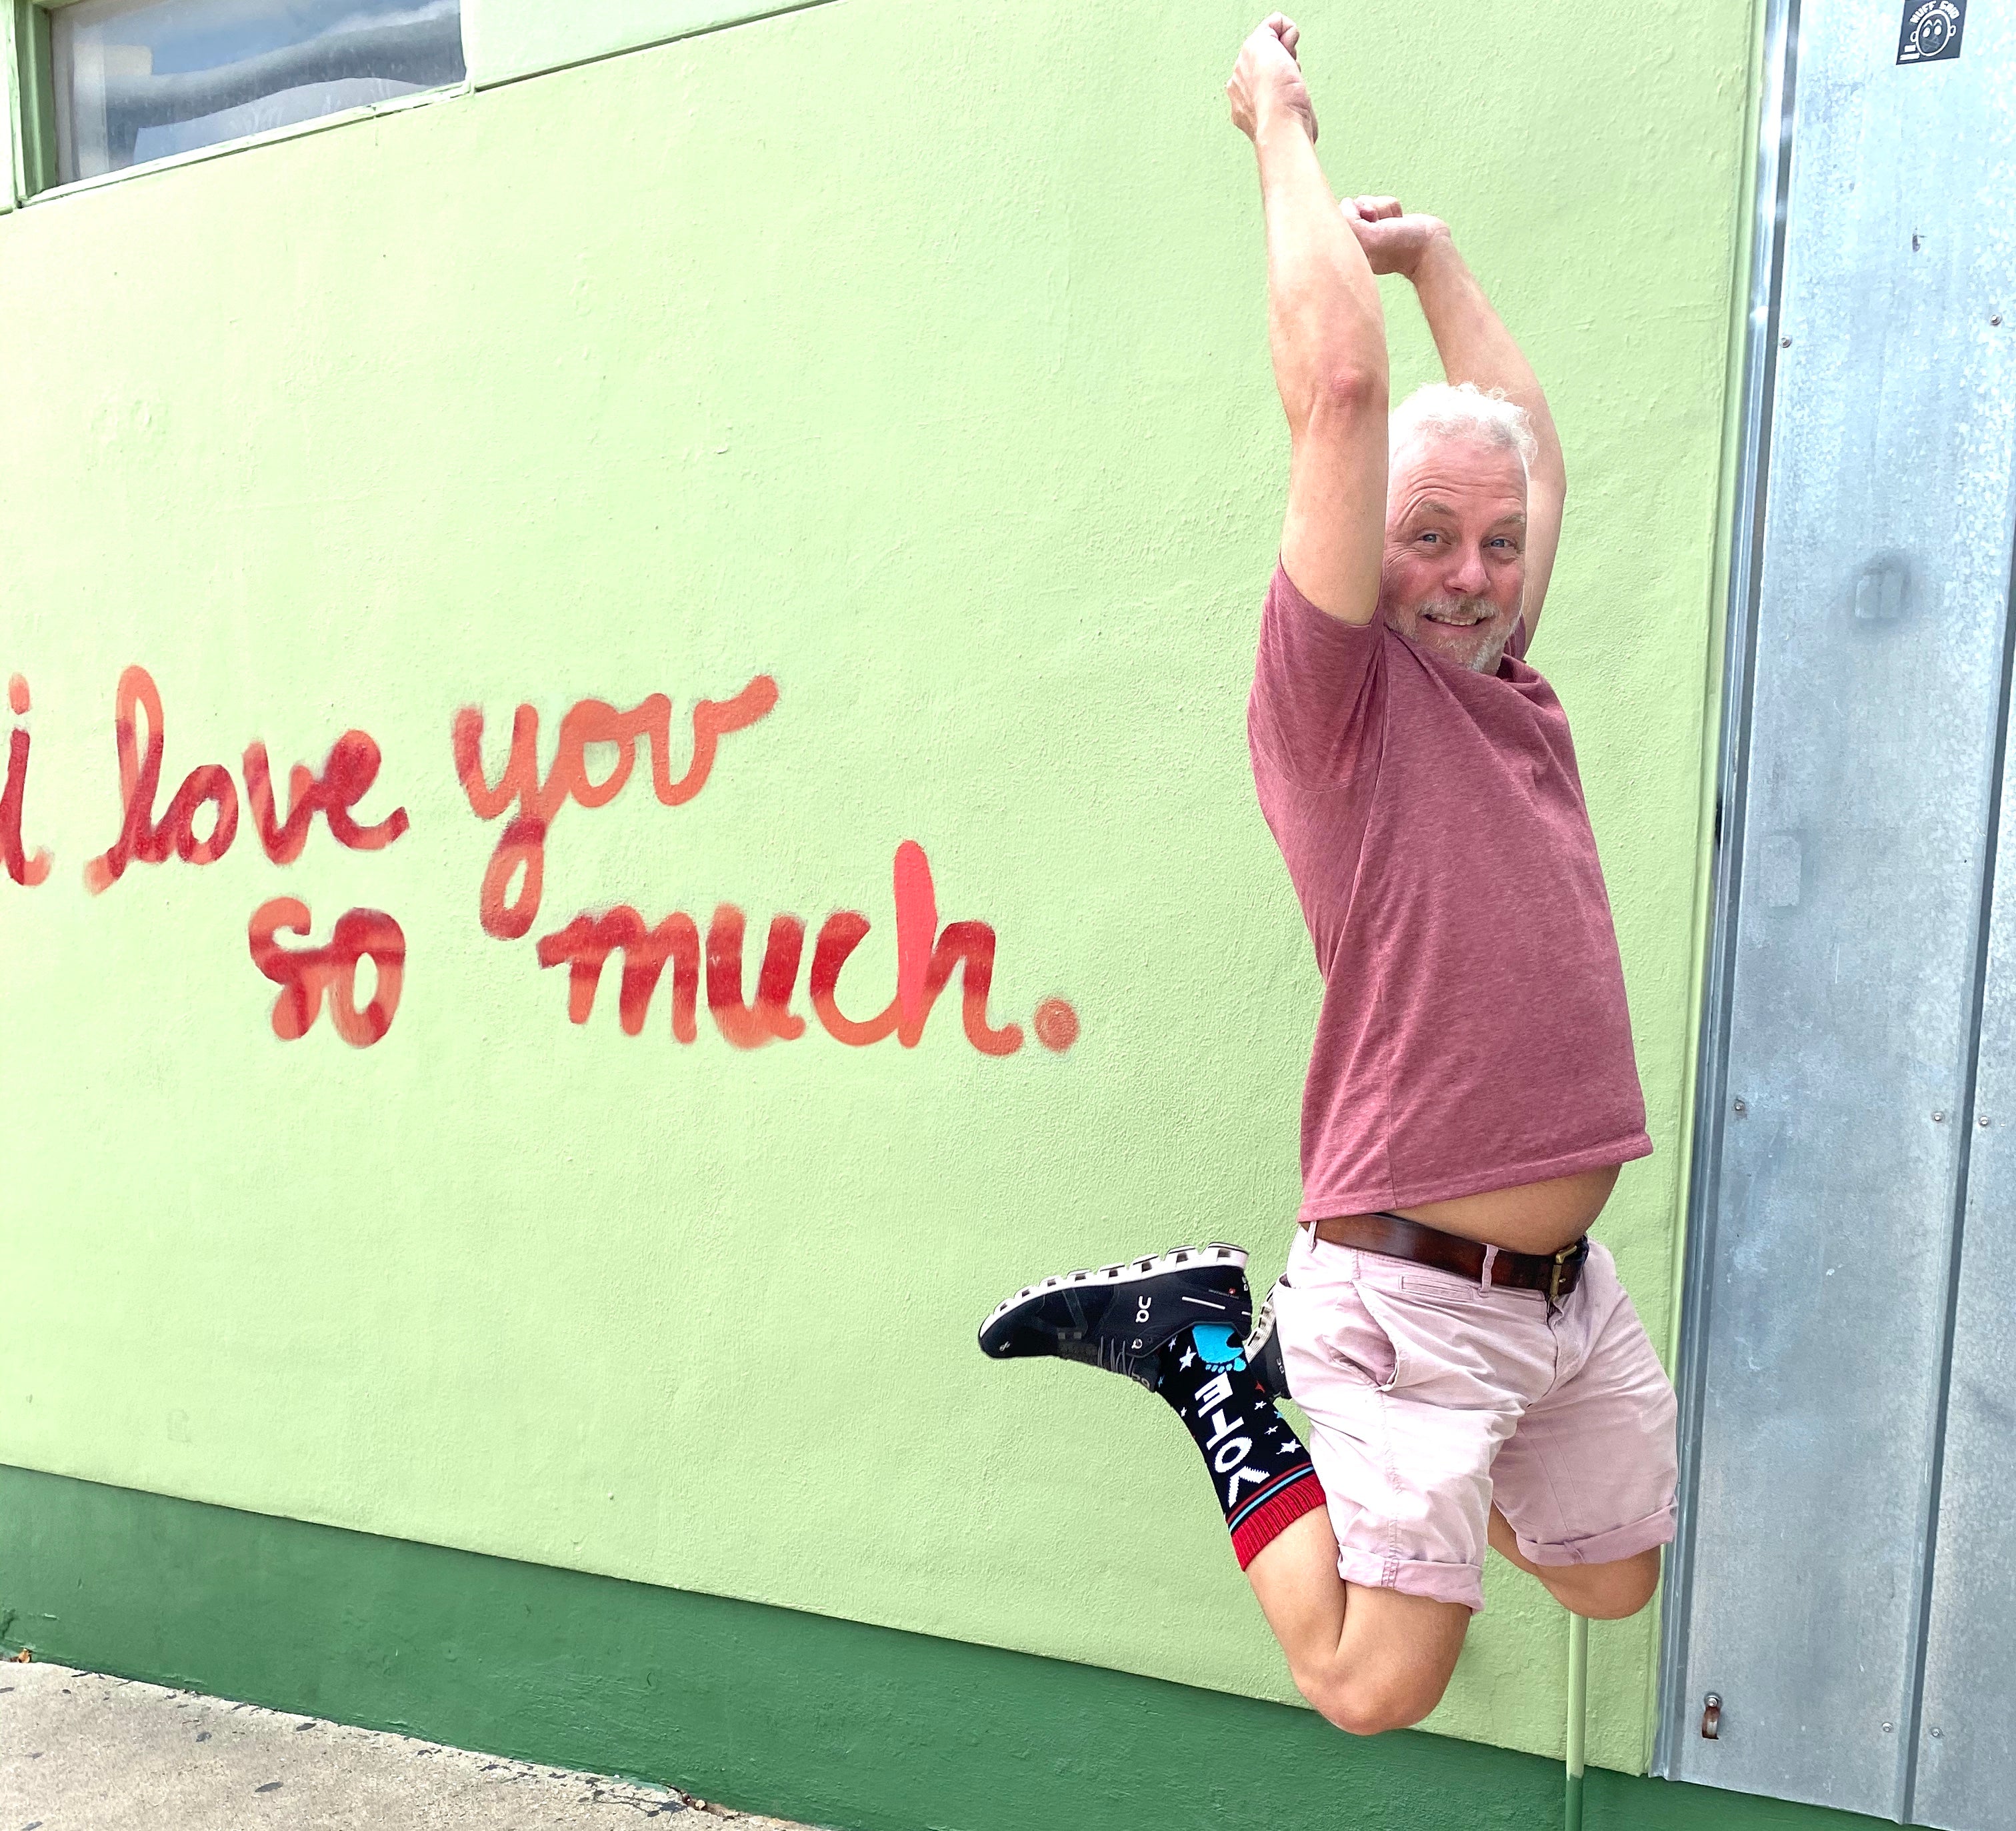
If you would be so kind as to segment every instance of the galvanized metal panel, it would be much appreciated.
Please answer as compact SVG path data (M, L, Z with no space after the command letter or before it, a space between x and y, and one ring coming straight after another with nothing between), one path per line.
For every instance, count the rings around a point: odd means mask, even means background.
M2016 182L2005 96L2016 90L2016 20L1977 5L1958 59L1900 69L1895 0L1810 0L1802 12L1766 492L1740 801L1723 1065L1699 1266L1694 1480L1681 1624L1670 1668L1666 1770L1677 1777L1899 1818L1909 1805L1927 1552L1938 1477L1953 1234L1973 1055L1982 882L1995 793L2011 524L2011 330L1989 321L2016 300ZM1718 1739L1690 1733L1707 1692L1724 1699Z
M2016 789L2005 764L1970 1159L1959 1262L1921 1703L1916 1732L1917 1776L1910 1803L1916 1822L1961 1831L2016 1829Z

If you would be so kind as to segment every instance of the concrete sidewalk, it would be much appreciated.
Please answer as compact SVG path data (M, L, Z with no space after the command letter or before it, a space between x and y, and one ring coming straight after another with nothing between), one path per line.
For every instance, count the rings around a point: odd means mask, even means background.
M0 1831L617 1831L643 1818L680 1818L695 1831L717 1823L748 1831L801 1831L779 1821L747 1816L671 1791L509 1760L40 1663L0 1663Z

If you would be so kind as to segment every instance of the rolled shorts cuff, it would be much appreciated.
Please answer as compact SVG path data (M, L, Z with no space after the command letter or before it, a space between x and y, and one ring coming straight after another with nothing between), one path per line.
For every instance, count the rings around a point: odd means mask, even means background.
M1363 1551L1340 1547L1338 1570L1345 1582L1368 1588L1384 1588L1435 1601L1462 1604L1476 1615L1485 1609L1481 1570L1478 1566L1378 1556Z
M1622 1560L1671 1542L1676 1535L1676 1508L1670 1502L1665 1508L1634 1523L1581 1539L1553 1544L1531 1541L1522 1534L1515 1534L1518 1549L1532 1563L1546 1566L1565 1566L1607 1563Z

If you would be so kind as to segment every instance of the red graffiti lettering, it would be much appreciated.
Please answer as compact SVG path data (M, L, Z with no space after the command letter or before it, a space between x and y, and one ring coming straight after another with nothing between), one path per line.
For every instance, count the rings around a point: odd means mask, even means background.
M154 824L151 810L159 782L164 744L164 719L158 690L146 669L131 665L121 673L116 695L114 731L124 816L119 837L106 852L87 863L85 874L87 888L99 895L118 879L131 861L160 863L169 856L170 843L164 830ZM145 713L148 733L144 763L137 758L137 713Z
M992 927L981 921L961 921L938 930L934 891L927 857L916 842L905 842L897 850L895 867L895 898L897 910L898 1043L914 1048L920 1040L929 1012L955 970L962 968L962 1014L967 1040L984 1054L1005 1055L1019 1049L1024 1038L1020 1027L1011 1024L994 1030L985 1018L997 939Z
M538 777L537 709L521 704L514 714L508 760L495 787L485 777L481 754L485 717L479 707L463 707L454 718L452 737L455 769L473 813L485 822L499 818L516 803L517 814L504 828L484 878L478 910L484 931L498 939L514 939L527 932L539 910L545 839L560 809L571 798L585 809L605 806L620 793L634 770L639 738L650 748L653 794L664 806L679 806L698 794L711 775L722 736L754 725L772 709L779 697L774 679L758 675L729 701L698 701L692 713L693 748L684 774L671 777L671 700L663 694L652 694L625 712L599 699L579 701L563 717L555 757L544 781ZM598 783L590 778L586 753L590 746L614 746L617 756L608 775ZM506 899L509 884L523 869L517 896Z
M0 788L0 863L16 885L34 887L46 880L51 867L51 854L44 848L29 856L26 850L22 826L31 734L18 726L10 733L5 788ZM9 678L8 697L11 710L17 717L27 715L31 705L26 679L16 673Z
M840 1011L836 995L841 969L871 928L867 918L857 912L841 910L828 917L819 932L808 989L815 1015L830 1036L851 1047L866 1047L894 1033L901 1016L900 995L874 1018L858 1022L847 1018Z
M850 1020L838 1008L840 971L871 927L858 911L839 911L823 923L814 950L808 989L814 1013L829 1034L848 1046L864 1047L895 1033L906 1048L920 1043L930 1012L956 972L962 979L962 1019L967 1040L984 1054L1006 1055L1021 1048L1024 1034L1018 1025L991 1025L986 1018L997 939L991 925L974 920L953 923L939 931L930 863L921 847L906 841L896 854L895 875L898 988L895 999L873 1019ZM639 1034L666 959L676 955L673 1032L682 1043L694 1040L697 934L692 918L676 913L652 929L627 905L599 915L585 913L537 944L540 965L569 967L569 1018L576 1025L588 1022L607 958L619 948L625 955L620 1008L621 1027L630 1035ZM707 1006L724 1040L744 1050L803 1036L806 1021L788 1009L804 950L805 925L795 917L779 915L771 923L753 1004L744 1000L743 959L747 921L740 909L722 904L709 925L706 953ZM1076 1016L1061 1000L1052 1000L1039 1012L1039 1036L1052 1049L1067 1048L1076 1033Z
M707 950L707 988L709 1009L725 1039L738 1048L754 1049L775 1038L791 1041L803 1035L805 1020L788 1012L788 1007L803 946L805 927L797 918L783 914L772 918L758 975L758 996L754 1005L743 1003L742 961L745 920L740 910L724 904L717 910L709 929Z
M212 863L226 854L238 830L239 802L236 785L223 765L200 764L186 777L157 823L153 811L160 782L165 736L161 697L146 669L135 665L123 670L116 695L114 728L122 805L121 830L112 846L85 866L85 882L94 895L109 888L133 862L159 865L172 855L196 866ZM351 730L337 741L319 779L298 764L291 773L292 804L285 822L276 820L266 750L262 743L250 745L244 756L247 791L263 844L274 863L291 863L300 856L314 812L322 811L333 838L352 850L379 850L406 831L409 820L402 807L373 827L358 827L349 812L374 783L381 760L378 746L366 733ZM197 816L206 806L211 809L207 836L196 834ZM143 721L146 734L142 756L139 733Z
M542 896L545 823L535 816L521 816L507 824L485 870L479 895L480 919L484 932L498 939L516 939L527 933L536 917ZM509 894L514 878L520 883L515 898Z
M158 833L165 834L178 857L199 866L212 863L225 854L236 834L239 814L237 791L229 773L220 765L206 763L191 771L171 801ZM199 840L194 831L196 812L207 804L215 809L209 838Z
M279 898L262 903L250 918L247 935L251 957L261 974L283 988L272 1009L272 1027L282 1040L297 1040L314 1025L326 995L332 1024L344 1040L355 1047L369 1047L387 1034L395 1015L402 989L405 943L398 921L382 911L353 908L338 918L328 946L290 950L277 944L274 936L281 931L307 935L312 925L308 906L294 898ZM355 1002L358 962L368 955L373 962L376 982L371 1000L360 1009Z
M591 1014L603 967L610 953L621 948L625 956L619 1005L621 1026L631 1036L642 1033L652 997L668 960L675 967L671 1029L677 1041L694 1041L700 973L700 944L697 928L689 916L675 913L649 930L634 907L618 906L599 917L584 913L563 929L539 939L536 955L542 968L564 964L569 966L569 1015L571 1022L585 1025Z
M333 745L319 777L303 765L293 765L290 773L290 806L284 820L278 820L267 749L263 743L254 742L243 752L243 766L248 798L263 847L272 863L290 864L301 857L315 813L322 811L332 837L341 845L356 851L383 849L409 830L409 816L402 806L376 824L359 827L350 812L373 786L383 761L379 746L368 733L354 729L343 733Z

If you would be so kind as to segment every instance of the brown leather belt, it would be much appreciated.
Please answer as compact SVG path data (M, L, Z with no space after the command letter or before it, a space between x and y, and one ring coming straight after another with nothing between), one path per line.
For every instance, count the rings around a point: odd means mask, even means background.
M1381 1212L1372 1215L1329 1218L1309 1223L1316 1238L1324 1242L1417 1263L1487 1285L1539 1291L1555 1303L1575 1291L1589 1247L1586 1234L1553 1254L1528 1254L1497 1248L1430 1227L1398 1214Z

